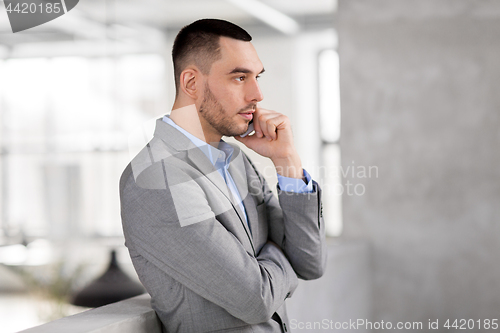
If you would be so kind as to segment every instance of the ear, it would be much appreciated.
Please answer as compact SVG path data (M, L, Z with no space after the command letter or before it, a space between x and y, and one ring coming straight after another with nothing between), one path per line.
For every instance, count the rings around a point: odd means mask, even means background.
M202 78L201 77L201 73L195 66L190 66L184 69L180 75L180 87L184 94L185 94L193 100L197 100L200 96L201 91L200 90Z

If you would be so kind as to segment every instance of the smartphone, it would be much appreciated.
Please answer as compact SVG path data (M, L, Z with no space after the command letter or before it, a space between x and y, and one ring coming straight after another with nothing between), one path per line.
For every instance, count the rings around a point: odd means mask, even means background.
M254 131L253 119L252 119L249 124L248 129L244 134L240 135L240 137L244 137L248 135Z

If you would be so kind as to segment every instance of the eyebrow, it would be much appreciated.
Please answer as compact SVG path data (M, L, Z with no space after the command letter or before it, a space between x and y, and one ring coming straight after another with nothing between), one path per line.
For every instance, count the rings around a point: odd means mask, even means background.
M252 71L248 69L240 67L237 67L227 74L243 73L245 74L252 73ZM265 71L264 67L259 73L260 74L264 73Z

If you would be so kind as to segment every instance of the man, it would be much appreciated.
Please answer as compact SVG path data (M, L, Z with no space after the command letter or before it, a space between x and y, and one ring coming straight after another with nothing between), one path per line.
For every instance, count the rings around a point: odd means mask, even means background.
M289 119L284 115L260 108L258 104L263 98L257 80L264 69L246 31L227 21L207 19L197 21L183 28L177 36L172 50L177 96L171 114L157 121L154 137L126 168L120 182L123 227L127 246L137 273L152 298L152 305L168 332L288 332L285 299L291 296L298 283L297 278L314 279L322 276L326 260L324 237L325 228L321 214L320 188L302 168L300 159L294 146ZM230 145L221 140L221 136L232 136L258 153L272 160L278 173L279 202L270 190L264 179L244 153L235 146ZM242 137L252 119L256 134Z

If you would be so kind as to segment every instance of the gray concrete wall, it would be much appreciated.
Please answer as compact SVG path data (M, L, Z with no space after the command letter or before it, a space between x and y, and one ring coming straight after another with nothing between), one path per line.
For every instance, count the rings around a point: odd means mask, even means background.
M340 0L338 22L341 81L342 125L342 162L344 169L355 167L356 172L375 165L379 175L348 174L347 180L365 190L363 195L343 195L344 237L367 240L372 247L373 321L422 321L426 328L429 319L439 319L441 328L446 319L500 319L500 268L498 261L500 248L500 1L445 0Z

